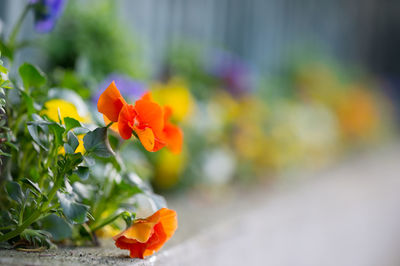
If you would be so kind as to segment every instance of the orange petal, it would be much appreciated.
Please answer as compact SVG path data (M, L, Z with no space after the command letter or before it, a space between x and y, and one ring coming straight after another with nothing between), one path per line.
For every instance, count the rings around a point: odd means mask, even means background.
M162 249L161 248L167 240L167 235L166 235L161 223L157 223L154 228L154 232L150 238L147 244L146 249L143 255L146 256L152 255L152 254L160 249Z
M153 151L153 150L155 143L155 139L154 134L151 128L147 127L146 128L142 130L140 129L136 129L135 131L139 138L142 144L147 151Z
M137 119L139 123L138 127L143 129L145 127L150 127L153 131L157 132L161 132L164 126L163 111L160 105L158 105L158 104L143 98L135 102L135 109L137 113L138 118Z
M106 116L110 121L117 122L118 120L119 114L122 108L126 103L113 81L103 93L101 94L97 104L98 111Z
M166 142L164 140L163 141L161 137L157 136L155 136L155 142L154 147L152 151L155 152L166 146Z
M169 106L164 106L164 122L167 123L167 122L172 115L173 112L171 107Z
M177 219L176 212L166 208L162 208L146 219L140 219L135 221L133 225L113 238L116 246L122 249L129 249L131 258L139 257L143 258L152 254L160 249L163 245L174 233L177 227Z
M182 149L183 141L183 134L182 130L178 127L170 123L167 123L164 128L163 133L164 131L164 137L168 148L174 153L180 153Z
M151 92L147 92L140 98L143 100L152 101L152 99Z
M158 211L158 212L160 216L160 222L162 226L167 237L166 241L167 240L173 235L176 230L178 225L177 222L177 215L175 211L167 208L163 208Z
M136 114L136 113L133 106L128 104L125 104L119 114L118 123L118 129L120 136L124 139L128 139L131 137L132 133L133 122L135 118Z

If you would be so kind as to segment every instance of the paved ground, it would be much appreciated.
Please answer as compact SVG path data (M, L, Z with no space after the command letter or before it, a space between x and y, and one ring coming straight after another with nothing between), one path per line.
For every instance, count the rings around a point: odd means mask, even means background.
M79 264L126 265L290 265L330 265L391 266L400 265L400 178L400 145L397 144L341 163L337 166L319 173L295 175L296 181L290 182L282 182L267 189L262 186L238 190L226 190L221 193L209 194L197 193L169 200L170 206L178 211L179 219L179 229L173 239L160 253L145 260L134 260L127 257L127 252L116 249L110 242L103 248L60 249L41 253L30 253L0 250L0 265L75 265Z

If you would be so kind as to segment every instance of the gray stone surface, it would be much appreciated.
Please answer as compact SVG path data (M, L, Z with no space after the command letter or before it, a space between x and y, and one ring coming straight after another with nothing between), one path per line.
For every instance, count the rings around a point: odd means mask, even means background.
M104 265L247 265L354 265L368 266L383 265L388 266L400 265L400 202L400 145L396 144L367 154L346 160L332 168L317 173L309 174L299 173L272 186L259 185L255 188L226 189L212 193L208 191L191 193L169 200L170 207L177 210L179 218L179 228L173 239L157 254L145 260L129 259L127 251L117 250L110 241L102 248L83 248L50 250L40 253L31 253L0 250L0 265L85 265L89 264Z

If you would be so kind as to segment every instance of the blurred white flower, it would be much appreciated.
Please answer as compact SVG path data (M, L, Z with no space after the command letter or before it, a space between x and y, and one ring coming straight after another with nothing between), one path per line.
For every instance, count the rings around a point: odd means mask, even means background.
M231 180L234 174L236 161L234 155L226 149L216 149L211 151L210 151L204 159L203 164L203 168L204 178L206 182L214 184L226 184L230 180Z

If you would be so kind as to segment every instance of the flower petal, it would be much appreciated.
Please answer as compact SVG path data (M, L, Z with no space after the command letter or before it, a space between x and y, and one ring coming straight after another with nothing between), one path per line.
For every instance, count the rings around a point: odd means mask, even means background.
M163 131L165 140L166 143L168 148L174 153L179 153L182 151L183 139L183 134L182 130L178 127L168 122L165 126Z
M120 136L124 139L128 139L131 137L132 133L133 122L135 118L136 114L136 113L133 106L128 104L125 104L119 114L118 123L118 129Z
M118 120L119 114L123 106L126 105L126 101L123 98L116 86L114 82L112 82L105 91L101 94L97 104L98 111L106 116L110 121L117 122Z
M160 105L149 100L145 98L143 100L143 98L135 102L135 109L138 116L138 123L139 121L138 127L143 129L145 127L149 127L155 132L161 132L164 126L163 111Z
M153 131L148 127L142 130L138 129L135 130L135 131L139 138L142 144L147 151L153 151L153 150L155 143L155 139Z
M167 237L166 241L167 240L173 235L176 230L178 225L177 222L177 215L175 211L167 208L163 208L158 211L158 212L160 216L160 223L161 223L165 233Z

